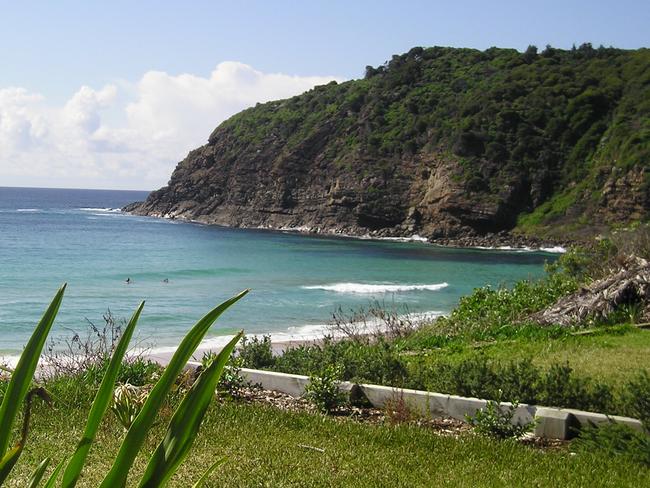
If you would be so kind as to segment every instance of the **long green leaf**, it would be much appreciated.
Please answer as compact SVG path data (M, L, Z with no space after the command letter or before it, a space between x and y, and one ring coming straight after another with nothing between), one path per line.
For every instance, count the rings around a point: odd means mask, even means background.
M207 332L212 323L228 308L248 293L247 289L234 297L224 302L206 314L188 333L180 344L163 374L150 393L140 412L129 429L110 470L99 488L117 488L125 486L129 471L145 440L146 435L151 427L160 408L168 392Z
M217 357L200 375L175 412L170 422L165 436L152 456L140 484L140 488L153 488L164 486L189 452L211 400L215 394L216 386L221 374L237 343L243 335L243 330L233 338L222 350Z
M215 471L216 468L225 462L227 458L224 456L215 462L207 469L196 483L191 488L200 488L204 484L211 473Z
M75 486L81 472L87 456L102 419L111 402L118 374L142 310L144 305L144 300L136 310L130 320L114 352L92 405L83 435L65 469L63 476L62 487L71 488Z
M1 487L18 460L22 452L23 448L22 444L19 443L13 448L6 452L4 456L0 461L0 485Z
M51 460L49 457L43 460L36 469L33 474L29 482L28 488L37 488L47 469Z
M65 459L64 458L57 466L53 472L44 486L44 488L54 488L60 472L62 469L65 463Z
M59 290L41 319L26 346L13 373L0 408L0 457L4 455L7 450L12 430L12 426L17 413L23 402L28 391L38 363L45 342L60 306L66 286L65 283Z

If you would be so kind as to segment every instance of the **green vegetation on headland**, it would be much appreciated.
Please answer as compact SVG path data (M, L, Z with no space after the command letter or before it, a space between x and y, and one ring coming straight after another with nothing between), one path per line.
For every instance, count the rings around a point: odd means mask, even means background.
M290 99L259 104L228 119L211 134L208 145L191 152L175 171L168 186L152 194L136 212L177 216L237 226L304 227L320 231L340 231L352 234L409 235L416 233L430 238L461 237L507 230L530 236L562 240L590 235L612 226L649 220L650 202L650 49L622 50L584 44L571 50L529 48L523 53L510 49L414 48L378 67L367 67L364 79L323 85Z

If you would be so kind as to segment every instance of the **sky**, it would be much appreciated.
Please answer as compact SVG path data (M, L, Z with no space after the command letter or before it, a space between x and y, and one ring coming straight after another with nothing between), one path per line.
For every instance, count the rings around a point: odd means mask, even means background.
M577 0L524 2L370 0L164 1L0 1L0 186L137 189L149 190L164 186L177 163L192 149L206 143L210 133L220 122L254 103L289 97L333 80L341 81L362 77L366 65L376 65L415 46L451 46L484 49L494 46L524 50L529 44L565 48L585 42L628 49L650 47L650 2L646 0L590 1Z

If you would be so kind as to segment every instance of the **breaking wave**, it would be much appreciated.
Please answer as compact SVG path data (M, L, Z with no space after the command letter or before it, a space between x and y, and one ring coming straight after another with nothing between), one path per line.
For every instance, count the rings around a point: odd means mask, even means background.
M413 291L436 291L448 287L448 282L433 284L377 284L355 283L340 283L321 285L302 286L303 289L329 291L339 293L368 294L389 293L393 293Z

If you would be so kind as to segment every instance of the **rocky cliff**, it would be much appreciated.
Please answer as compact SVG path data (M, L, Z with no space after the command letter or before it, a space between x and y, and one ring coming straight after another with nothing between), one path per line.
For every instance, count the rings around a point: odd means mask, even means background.
M146 201L128 206L126 210L137 214L187 219L230 226L295 229L313 232L385 236L410 236L416 234L429 238L453 238L505 231L558 237L588 233L610 225L648 219L650 207L650 50L626 51L585 46L566 52L548 47L541 53L531 46L525 53L495 48L485 51L445 48L415 48L377 68L367 67L365 79L317 87L301 96L257 106L239 113L216 128L206 145L190 152L178 165L166 187L152 193Z

